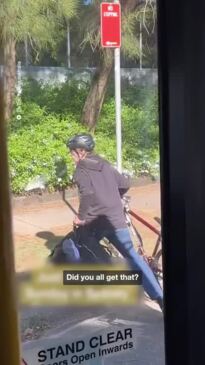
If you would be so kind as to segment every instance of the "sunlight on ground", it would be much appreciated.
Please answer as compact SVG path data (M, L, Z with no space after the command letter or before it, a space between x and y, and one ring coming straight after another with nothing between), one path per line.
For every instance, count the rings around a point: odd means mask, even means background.
M44 263L54 246L61 241L64 236L72 230L72 221L74 216L61 201L53 202L42 204L36 203L26 207L23 206L13 211L14 221L16 225L14 225L14 237L15 255L16 269L18 272L33 268ZM130 189L131 203L131 207L142 217L160 231L160 227L153 217L160 217L160 195L159 184L153 184L145 186ZM156 234L151 231L141 223L134 220L134 223L143 240L145 250L148 255L152 254L157 238ZM77 200L72 198L72 203L76 209Z
M56 238L49 242L50 249L47 247L46 240L41 238L35 238L37 237L32 238L30 237L26 239L24 238L17 238L15 241L15 253L16 271L18 272L30 269L35 268L40 265L44 264L44 263L51 251L52 247L56 247L55 246L58 242L59 244L60 236L59 234ZM151 254L154 247L155 241L155 236L152 232L148 234L142 232L142 229L141 234L143 239L145 248L147 253ZM140 227L139 230L140 232Z

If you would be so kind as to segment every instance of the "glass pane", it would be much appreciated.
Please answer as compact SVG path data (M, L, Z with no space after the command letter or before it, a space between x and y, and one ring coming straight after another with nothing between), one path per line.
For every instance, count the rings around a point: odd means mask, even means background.
M156 19L156 2L136 5L136 1L122 1L120 9L118 2L105 4L101 8L99 0L81 1L69 0L60 2L40 0L14 4L9 0L3 1L2 6L9 19L2 17L3 31L1 70L4 80L5 116L8 127L8 147L12 205L16 273L19 284L19 307L22 353L25 364L63 365L76 364L112 365L117 364L164 365L163 302L163 279L161 247L159 161L159 148Z

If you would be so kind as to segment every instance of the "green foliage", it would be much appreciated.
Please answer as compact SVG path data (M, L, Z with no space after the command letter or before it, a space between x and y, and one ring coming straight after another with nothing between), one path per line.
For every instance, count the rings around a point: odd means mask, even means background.
M128 95L125 96L125 100L122 104L122 126L123 148L123 155L124 165L128 170L132 170L136 174L157 174L155 170L159 168L158 164L159 156L159 137L158 124L157 97L156 92L152 91L153 92L147 92L147 98L137 104L140 106L128 105ZM115 134L115 100L112 98L104 104L100 120L96 132L101 133L110 141ZM130 100L136 96L135 88L132 88L133 93L128 94L131 96Z
M144 31L149 34L153 33L155 27L156 13L156 5L155 1L143 2L138 3L134 0L132 1L124 1L121 3L122 15L122 45L121 50L126 57L132 59L139 59L140 53L141 53L139 41L140 27L140 22ZM88 7L83 7L80 13L79 18L80 22L79 26L79 30L82 34L83 40L81 43L81 48L84 49L88 45L90 46L93 52L97 51L102 54L106 58L108 53L100 47L100 21L99 17L101 0L93 0L92 5ZM145 53L143 49L143 55Z
M4 42L8 41L8 39L13 39L17 41L24 41L26 37L30 42L32 46L35 50L48 47L55 48L57 43L62 36L62 30L65 26L66 21L75 15L79 4L79 0L5 0L1 0L0 7L0 39Z
M51 190L64 186L68 184L73 171L73 164L67 151L66 144L67 139L74 134L80 132L84 129L77 123L72 115L67 115L66 119L59 119L52 115L43 115L43 110L41 115L40 115L38 106L35 110L33 104L29 105L24 109L28 111L30 107L38 112L31 117L29 117L30 121L30 126L27 122L27 114L22 115L22 124L16 131L12 131L9 136L9 153L12 189L16 194L22 192L30 181L37 176L45 176L48 188ZM67 172L62 176L56 173L56 166L59 162L67 164ZM35 123L38 114L40 118L39 123Z
M32 79L27 79L24 84L23 89L22 99L24 103L31 102L36 103L40 107L45 109L47 113L53 113L59 116L64 116L68 113L72 113L78 117L80 117L83 106L87 95L88 89L88 85L83 82L80 83L74 80L64 82L61 86L45 85L36 81Z
M136 12L132 11L130 12L126 12L123 14L122 23L122 51L127 58L134 59L138 59L140 54L140 49L139 38L137 35L137 28L138 20L136 14Z
M37 104L33 102L23 103L22 102L21 109L21 113L19 114L16 107L17 103L17 101L15 104L13 116L11 122L10 124L9 122L9 130L14 133L17 132L21 133L21 132L25 127L30 128L40 123L44 118L46 114L45 113L45 108L42 108ZM18 115L21 115L19 120Z
M86 94L87 86L80 88L75 82L65 83L60 87L44 86L37 83L27 81L23 87L21 119L17 119L17 113L15 113L9 126L9 156L12 191L17 194L24 192L28 184L38 176L43 176L47 187L50 191L67 186L71 183L74 166L66 147L66 140L74 134L87 130L80 123L80 114ZM136 88L132 88L129 92L123 92L122 114L123 138L123 167L137 175L156 175L159 170L157 105L157 96L154 91L148 92L144 90L139 98L138 106L135 105ZM115 164L116 158L115 125L115 103L113 98L109 97L105 102L95 134L97 152Z

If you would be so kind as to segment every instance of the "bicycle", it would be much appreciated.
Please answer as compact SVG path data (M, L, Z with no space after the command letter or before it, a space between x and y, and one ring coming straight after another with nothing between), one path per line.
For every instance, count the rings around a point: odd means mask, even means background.
M143 218L138 215L137 213L130 209L129 203L131 198L128 196L124 196L122 200L124 207L124 211L127 224L138 253L141 255L151 268L160 284L163 278L162 263L161 234L160 231L153 226ZM65 262L65 256L62 252L62 246L65 241L71 238L74 242L79 251L81 259L81 262L92 263L110 263L121 260L122 256L110 242L108 239L104 238L98 243L92 236L84 237L83 228L79 229L74 228L74 230L64 237L62 241L54 249L50 256L53 262L59 263ZM152 254L148 255L145 250L142 238L135 226L133 222L133 218L141 223L157 235L157 239ZM73 207L67 202L64 192L63 199L64 201L71 210L77 215L77 213ZM154 219L160 224L159 217Z
M160 284L163 279L162 256L162 248L161 243L162 245L161 231L156 228L135 212L131 210L129 204L131 197L127 196L123 196L124 210L127 224L129 228L132 238L134 242L133 243L137 245L137 251L144 259L148 264L154 273ZM133 218L140 223L145 226L150 230L157 235L156 244L155 242L154 248L151 255L148 255L145 250L143 240L141 236L135 226L133 222ZM158 217L154 217L155 221L161 226L161 221Z

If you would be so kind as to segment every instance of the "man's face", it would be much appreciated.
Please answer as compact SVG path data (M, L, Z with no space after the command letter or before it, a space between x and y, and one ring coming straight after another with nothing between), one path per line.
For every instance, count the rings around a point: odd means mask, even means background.
M77 152L78 151L72 150L71 152L71 156L75 164L77 165L77 164L80 160L80 158Z
M75 149L77 150L72 150L71 153L72 159L73 159L75 164L77 165L78 164L80 160L82 160L86 157L87 153L85 150L81 149Z

